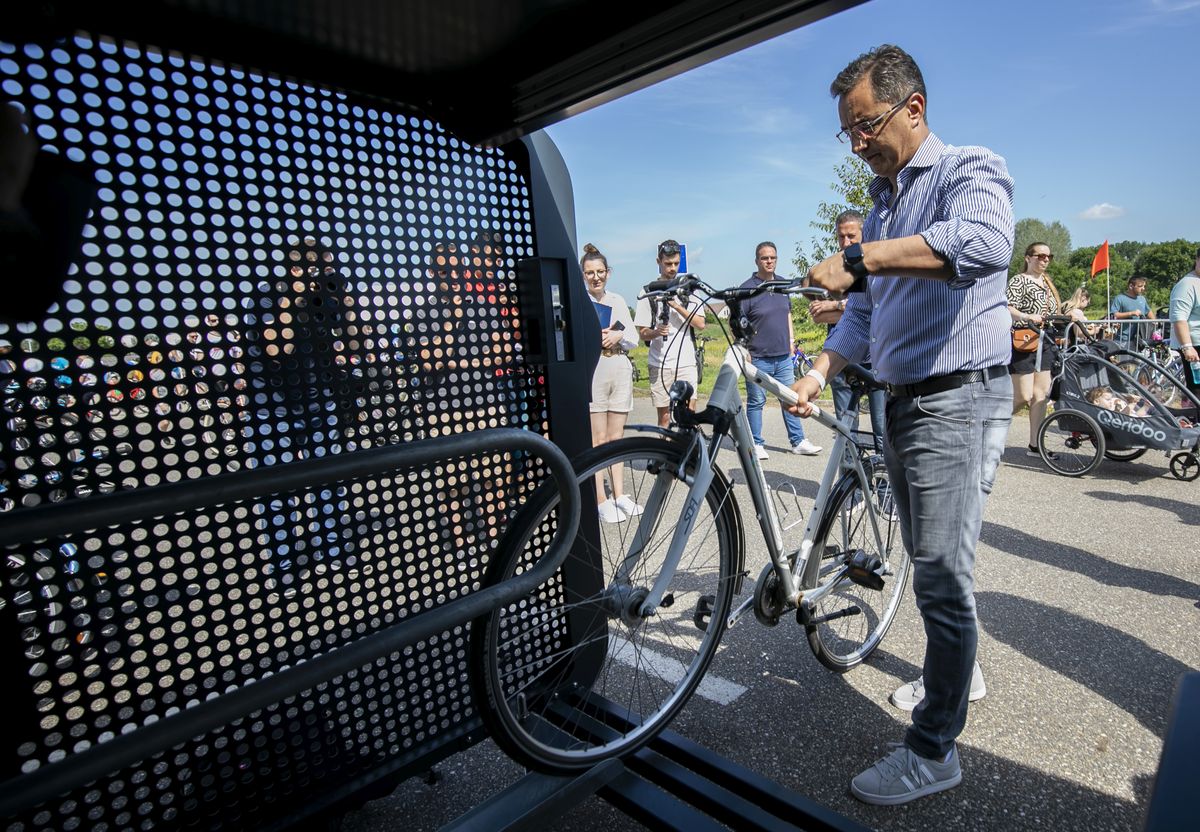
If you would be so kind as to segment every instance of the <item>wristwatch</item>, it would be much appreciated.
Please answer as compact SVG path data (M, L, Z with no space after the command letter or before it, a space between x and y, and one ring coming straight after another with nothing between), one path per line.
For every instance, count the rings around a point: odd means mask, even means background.
M845 269L854 275L855 279L847 292L859 292L864 291L866 279L869 273L863 261L864 257L861 243L854 243L843 250L843 261Z

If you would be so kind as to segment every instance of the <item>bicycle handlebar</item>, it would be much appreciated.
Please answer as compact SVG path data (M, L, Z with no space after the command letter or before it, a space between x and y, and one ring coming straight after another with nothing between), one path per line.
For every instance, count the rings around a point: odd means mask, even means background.
M810 300L822 300L830 298L829 291L819 287L803 286L800 280L777 279L765 281L754 287L731 287L724 289L715 289L705 283L696 274L684 273L672 279L659 279L646 285L640 299L672 294L688 294L697 289L703 290L711 299L727 301L745 300L767 292L803 296Z
M875 390L886 390L886 384L878 380L872 371L867 369L856 363L851 363L842 368L842 372L853 377L858 381L862 383L870 389Z

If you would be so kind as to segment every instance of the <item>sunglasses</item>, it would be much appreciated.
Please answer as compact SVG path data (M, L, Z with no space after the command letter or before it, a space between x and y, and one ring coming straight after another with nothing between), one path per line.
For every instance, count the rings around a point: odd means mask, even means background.
M1035 253L1035 254L1026 255L1035 258L1050 261L1054 260L1054 255L1045 253Z
M677 243L671 242L666 242L658 246L658 256L672 256L681 253L681 248Z

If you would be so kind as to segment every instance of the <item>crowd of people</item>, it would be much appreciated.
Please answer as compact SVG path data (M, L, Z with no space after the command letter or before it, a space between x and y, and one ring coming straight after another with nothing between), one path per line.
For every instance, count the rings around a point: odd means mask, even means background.
M1110 301L1108 328L1087 319L1092 296L1084 285L1063 301L1047 270L1055 255L1047 243L1035 241L1024 252L1024 270L1007 277L1004 296L1012 323L1012 349L1007 366L1013 387L1012 415L1029 408L1027 455L1039 458L1038 435L1047 413L1053 375L1062 349L1080 340L1109 335L1120 348L1136 350L1145 340L1142 327L1155 321L1145 297L1146 278L1131 276L1124 290ZM589 243L580 262L592 300L618 311L602 314L601 360L593 380L592 432L595 445L621 437L632 402L633 368L629 354L642 343L648 346L649 392L661 427L669 425L669 389L679 379L698 384L694 332L705 329L707 314L713 311L697 299L686 308L674 299L662 310L652 300L640 299L632 323L623 298L605 289L611 272L605 256ZM766 293L742 305L754 334L746 346L756 368L788 386L795 382L791 348L795 341L791 304L785 296ZM1177 282L1170 301L1171 345L1186 366L1196 361L1195 332L1200 323L1200 280L1195 269ZM610 485L611 498L601 484L600 517L606 522L619 522L641 513L640 506L623 494L619 481ZM762 430L766 393L757 385L748 385L746 411L759 460L770 459ZM808 304L813 322L827 325L827 340L846 311L849 296L838 292L833 298ZM765 240L755 248L755 270L742 286L751 287L775 278L778 259L776 244ZM840 252L862 241L864 216L849 209L835 219L836 239ZM817 455L823 450L806 437L802 421L783 407L782 414L791 453ZM828 379L837 419L848 411L858 414L859 396L840 373ZM871 427L877 449L883 450L886 392L875 389L868 394ZM672 239L659 244L656 260L659 278L673 278L679 273L680 245ZM1189 365L1185 380L1194 393L1200 382L1192 379ZM1049 325L1054 317L1062 323L1057 328ZM870 356L861 366L871 370ZM1095 401L1109 401L1098 393Z

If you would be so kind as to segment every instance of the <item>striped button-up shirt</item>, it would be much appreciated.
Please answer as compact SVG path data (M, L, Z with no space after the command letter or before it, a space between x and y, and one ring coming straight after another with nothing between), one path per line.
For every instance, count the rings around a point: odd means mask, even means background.
M931 132L898 176L899 192L894 194L887 178L877 177L869 188L875 204L863 226L863 242L893 239L920 234L934 251L944 258L954 275L949 281L882 274L870 275L865 292L850 295L843 317L824 347L856 363L870 354L877 377L892 384L912 384L930 377L1008 364L1011 357L1011 323L1005 291L1014 238L1013 183L1003 158L984 148L946 146Z

